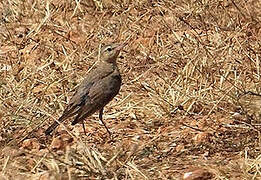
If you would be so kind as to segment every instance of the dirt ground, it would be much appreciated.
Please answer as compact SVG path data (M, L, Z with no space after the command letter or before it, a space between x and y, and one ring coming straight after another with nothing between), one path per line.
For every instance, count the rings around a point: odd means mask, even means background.
M177 0L87 0L29 0L25 1L11 0L0 2L0 148L0 179L177 179L193 180L216 179L261 179L261 137L260 133L261 105L261 1L257 0L244 1L240 0L189 1ZM129 42L121 53L118 63L122 75L123 83L119 94L105 108L104 119L112 134L111 138L98 120L97 113L86 119L85 124L87 133L85 136L81 123L71 127L72 118L59 126L51 136L46 136L43 131L60 116L78 85L97 62L100 46L111 42Z

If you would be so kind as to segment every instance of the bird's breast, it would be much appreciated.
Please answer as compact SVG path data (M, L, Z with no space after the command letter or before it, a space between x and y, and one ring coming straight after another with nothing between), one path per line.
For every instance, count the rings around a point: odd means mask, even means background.
M121 85L122 81L120 74L116 74L118 75L111 75L110 81L108 82L110 82L109 87L110 90L116 92L116 94L118 93Z

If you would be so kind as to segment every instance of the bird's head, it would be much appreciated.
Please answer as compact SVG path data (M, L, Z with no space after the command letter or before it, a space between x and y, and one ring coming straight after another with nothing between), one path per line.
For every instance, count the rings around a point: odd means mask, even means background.
M115 44L117 43L113 44L106 45L103 47L102 47L100 55L101 60L109 63L114 63L116 62L116 58L117 58L122 48L126 45L125 43L119 44Z

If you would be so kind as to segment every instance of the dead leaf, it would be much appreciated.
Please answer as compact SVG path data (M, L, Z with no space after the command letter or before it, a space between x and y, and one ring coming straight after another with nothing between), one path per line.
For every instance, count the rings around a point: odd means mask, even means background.
M23 141L22 147L23 149L32 150L39 150L40 149L40 145L37 139L35 138L31 138L33 139L27 139Z
M33 88L32 92L35 93L39 93L43 91L45 89L46 85L44 84L39 84L41 85L37 85L37 86Z
M60 136L54 138L51 144L51 148L55 150L61 150L65 149L65 147L69 145L73 140L73 139L70 135L63 133L65 134L61 134Z
M195 169L197 170L190 171L185 173L183 177L184 180L206 180L211 179L212 175L212 174L205 169Z
M176 146L176 151L178 152L182 152L180 151L184 150L184 146L185 145L181 144Z
M196 145L197 143L197 145L205 142L208 142L209 133L205 132L199 132L201 133L196 134L193 139Z

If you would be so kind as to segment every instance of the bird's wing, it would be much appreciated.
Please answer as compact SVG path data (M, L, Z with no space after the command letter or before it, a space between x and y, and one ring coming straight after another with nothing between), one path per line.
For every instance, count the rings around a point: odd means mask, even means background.
M99 102L100 104L104 104L104 105L108 103L108 101L112 100L114 96L115 96L118 94L121 84L121 77L119 74L114 76L112 75L108 76L102 79L91 87L89 91L89 96L93 102Z
M72 123L73 124L75 124L92 114L98 110L102 108L108 103L118 94L121 84L121 78L119 74L115 76L110 75L101 79L93 84L89 90L88 97L85 101L85 105L80 108L78 115Z
M100 69L96 69L96 70L88 74L87 76L82 82L79 86L74 94L70 100L70 101L67 107L64 111L63 114L60 119L62 121L78 113L88 100L89 96L89 92L95 83L100 81L100 79L102 79L110 74L112 72L106 71L107 72L103 71L102 73Z

